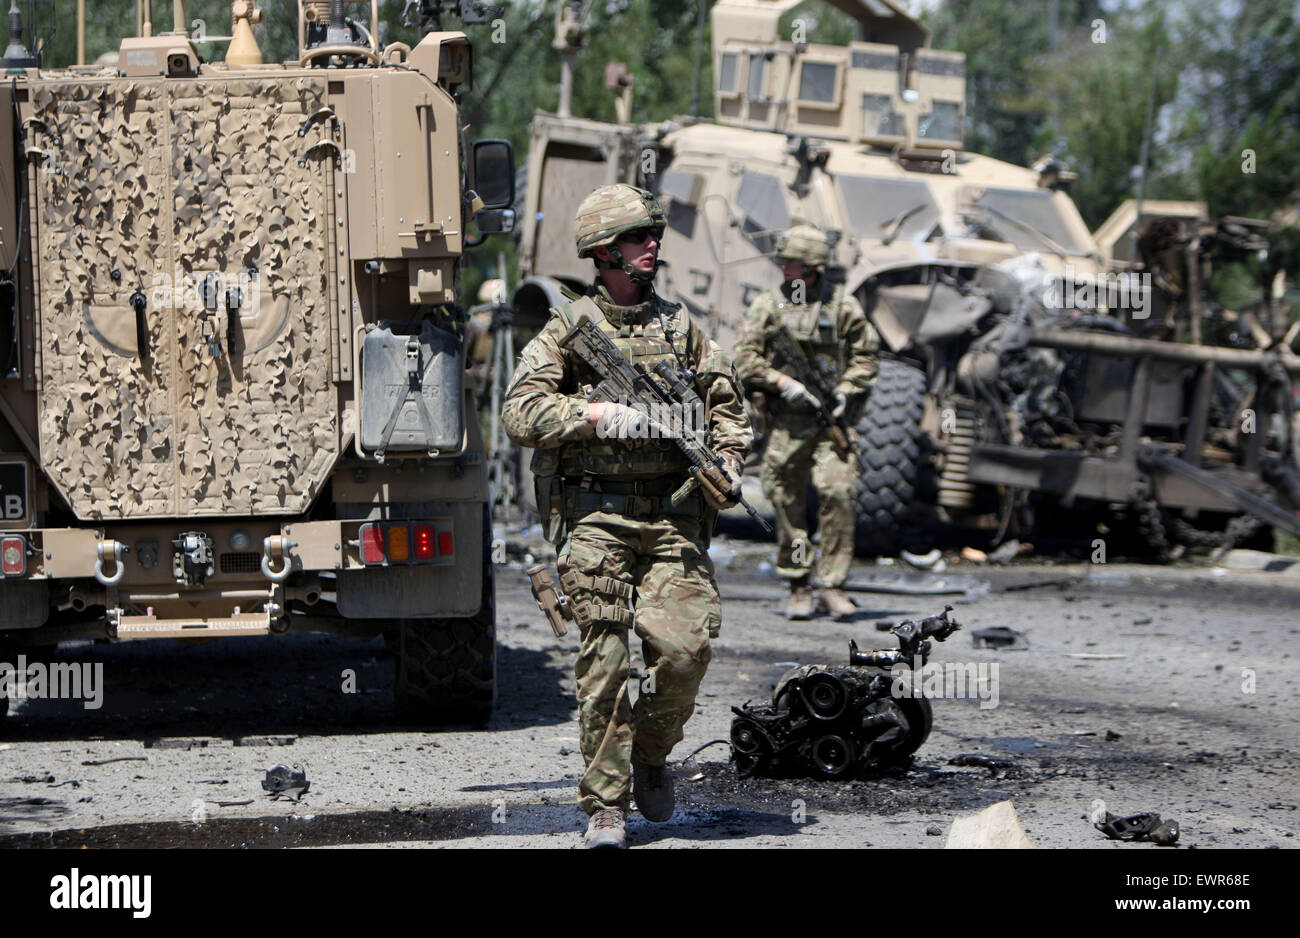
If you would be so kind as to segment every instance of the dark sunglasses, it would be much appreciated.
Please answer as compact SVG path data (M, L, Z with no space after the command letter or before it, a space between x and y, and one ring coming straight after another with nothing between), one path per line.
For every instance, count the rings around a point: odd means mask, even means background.
M644 227L632 229L618 234L618 240L641 244L651 237L660 239L662 235L661 229L654 227Z

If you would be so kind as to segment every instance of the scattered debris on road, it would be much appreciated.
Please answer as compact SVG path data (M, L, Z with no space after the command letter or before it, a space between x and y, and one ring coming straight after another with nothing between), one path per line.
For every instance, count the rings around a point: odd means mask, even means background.
M990 586L987 581L973 577L956 575L937 576L932 573L923 573L912 571L876 572L866 577L857 577L849 580L842 587L847 591L922 596L962 595L969 599L990 592Z
M289 746L295 743L297 737L291 736L240 736L233 739L233 746L238 747L269 746Z
M1094 805L1094 810L1091 817L1094 827L1112 839L1126 841L1149 841L1158 845L1174 845L1178 840L1180 832L1178 822L1171 820L1163 820L1159 814L1152 812L1141 813L1124 817L1117 816Z
M211 741L206 738L172 737L147 738L143 742L144 747L153 749L182 750L188 751L197 748L207 748Z
M944 849L1036 849L1037 845L1027 836L1020 823L1012 802L1008 800L993 805L975 814L955 819L951 828Z
M999 565L1005 565L1017 558L1021 551L1021 545L1018 540L1013 539L1005 542L995 550L988 554L987 559L989 563Z
M267 771L266 776L262 783L262 787L269 793L272 799L277 799L282 795L298 802L306 793L310 787L310 783L306 777L305 771L299 766L290 767L280 764Z
M895 680L890 671L896 665L928 660L932 639L943 641L962 626L949 617L952 607L946 606L943 613L917 622L905 621L890 629L899 642L899 649L860 652L855 642L850 642L849 666L808 665L788 671L777 684L770 706L733 707L734 718L731 730L732 757L740 778L763 775L774 777L809 775L826 780L846 780L874 767L906 765L928 736L932 723L931 703L922 696L899 696L893 693Z
M1009 758L980 753L961 753L949 759L947 764L960 767L976 767L988 769L992 772L1014 771L1016 767L1015 762Z
M1018 631L1005 626L996 626L975 630L971 632L973 643L977 648L992 648L1004 650L1023 650L1028 648L1028 643L1024 634Z
M916 569L934 572L941 572L947 568L940 549L936 548L923 555L913 554L905 550L900 551L900 557L908 564Z

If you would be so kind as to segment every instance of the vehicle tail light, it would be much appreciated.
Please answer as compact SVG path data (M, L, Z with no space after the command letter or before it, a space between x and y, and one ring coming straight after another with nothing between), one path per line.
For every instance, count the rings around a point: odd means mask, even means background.
M384 540L384 534L382 526L377 524L366 524L361 529L360 533L362 562L368 564L383 564L387 558Z
M409 529L404 525L399 526L395 525L389 527L387 531L388 549L388 557L391 562L398 563L404 563L410 560L410 536Z
M454 564L454 520L448 517L424 521L374 522L363 524L359 531L359 546L361 563L367 565L414 564Z
M7 535L0 539L0 568L5 576L20 576L25 573L26 563L26 546L25 539L18 535Z
M435 545L435 529L433 525L419 524L413 527L413 552L415 560L431 560L436 556Z

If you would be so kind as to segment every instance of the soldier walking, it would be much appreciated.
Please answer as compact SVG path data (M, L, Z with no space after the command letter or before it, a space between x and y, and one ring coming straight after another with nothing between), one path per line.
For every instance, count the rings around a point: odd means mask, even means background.
M876 378L879 338L856 299L823 276L830 251L825 233L810 225L796 225L778 238L777 257L784 278L780 289L758 296L747 310L736 350L736 369L748 389L764 392L769 435L762 465L762 488L774 506L777 525L779 575L789 581L791 592L786 611L789 620L807 620L819 609L842 619L852 615L857 605L841 590L850 570L853 550L857 469L853 454L834 444L827 429L814 418L815 407L823 406L834 419L847 416L852 424ZM834 388L834 400L821 401L801 382L781 369L790 366L771 351L771 335L784 325L812 367L818 368ZM806 527L806 490L811 478L819 499L820 555L814 561L821 590L815 598L811 586L814 558Z
M648 821L668 821L674 810L672 779L664 765L690 715L721 624L721 609L707 543L717 511L736 505L743 463L753 438L733 364L678 306L664 301L652 289L665 222L661 208L647 191L621 184L598 188L578 206L576 239L578 256L595 260L596 280L588 295L551 311L550 321L524 349L504 406L504 427L517 444L533 447L539 511L559 554L557 569L582 637L576 671L581 747L587 767L579 786L581 806L590 818L585 840L589 847L625 847L625 818L632 798ZM703 399L706 441L723 458L730 487L725 500L697 490L675 506L669 498L690 476L690 468L672 441L647 431L648 415L624 403L590 403L580 389L599 382L591 368L560 342L586 315L630 360L649 368L666 361ZM629 693L629 628L640 638L648 671L632 708Z

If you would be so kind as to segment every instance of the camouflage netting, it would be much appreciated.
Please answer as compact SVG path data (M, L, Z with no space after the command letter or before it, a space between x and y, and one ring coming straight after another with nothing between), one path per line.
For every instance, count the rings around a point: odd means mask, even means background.
M301 169L298 158L320 135L296 136L301 123L324 101L323 80L247 80L55 82L33 88L31 114L45 125L33 138L52 155L37 172L39 194L32 215L38 240L41 335L41 456L45 470L83 520L256 512L282 514L305 510L338 456L337 397L332 383L327 178L329 159L313 158ZM144 351L137 349L137 319L129 299L138 290L148 298ZM233 287L242 293L235 328L227 328L226 291ZM204 297L205 279L218 288Z

